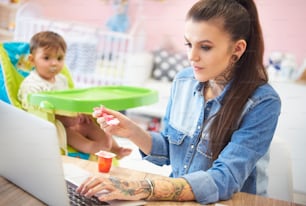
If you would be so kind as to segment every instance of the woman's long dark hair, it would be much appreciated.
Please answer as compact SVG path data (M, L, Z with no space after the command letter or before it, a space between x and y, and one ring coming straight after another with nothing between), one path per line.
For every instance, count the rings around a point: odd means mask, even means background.
M264 45L262 32L258 16L257 9L253 0L200 0L191 8L187 14L187 20L191 20L196 22L207 21L214 19L220 19L223 24L223 30L229 33L233 41L243 39L247 42L247 46L246 50L234 67L231 87L222 100L222 107L214 117L210 129L210 149L212 153L213 160L217 159L218 155L229 142L233 133L239 126L239 120L244 106L256 88L268 81L268 77L263 64L263 59Z

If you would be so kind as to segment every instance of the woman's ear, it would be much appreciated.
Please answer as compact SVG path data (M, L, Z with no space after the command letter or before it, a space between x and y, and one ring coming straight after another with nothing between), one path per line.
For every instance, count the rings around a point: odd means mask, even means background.
M242 39L238 40L235 44L233 54L234 56L235 54L238 58L239 60L241 56L242 56L246 49L247 45L246 41Z

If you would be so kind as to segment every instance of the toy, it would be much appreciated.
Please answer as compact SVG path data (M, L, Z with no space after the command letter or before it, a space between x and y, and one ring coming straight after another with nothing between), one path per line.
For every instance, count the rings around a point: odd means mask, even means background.
M296 78L297 66L295 58L296 57L292 54L288 53L276 52L272 52L269 57L269 65L268 63L267 69L269 76L271 80L279 80L281 81L292 80Z
M111 31L118 32L126 32L129 26L129 19L127 14L128 12L128 1L126 0L113 0L113 5L115 12L115 14L108 20L106 25Z

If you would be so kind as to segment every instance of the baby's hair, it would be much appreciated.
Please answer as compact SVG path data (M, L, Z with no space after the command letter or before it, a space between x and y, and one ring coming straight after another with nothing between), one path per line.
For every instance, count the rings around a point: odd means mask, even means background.
M62 36L54 32L50 31L43 31L37 33L31 38L30 43L30 53L34 53L36 49L41 48L43 48L49 50L61 50L65 53L66 53L67 45L65 41Z

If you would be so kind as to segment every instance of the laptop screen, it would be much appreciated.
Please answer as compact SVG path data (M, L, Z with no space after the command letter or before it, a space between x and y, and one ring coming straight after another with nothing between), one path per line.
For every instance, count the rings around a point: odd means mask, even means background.
M56 129L53 124L43 119L1 101L0 102L0 129L1 133L0 142L0 175L2 176L49 205L69 205L66 187L64 179L64 174L59 149Z

